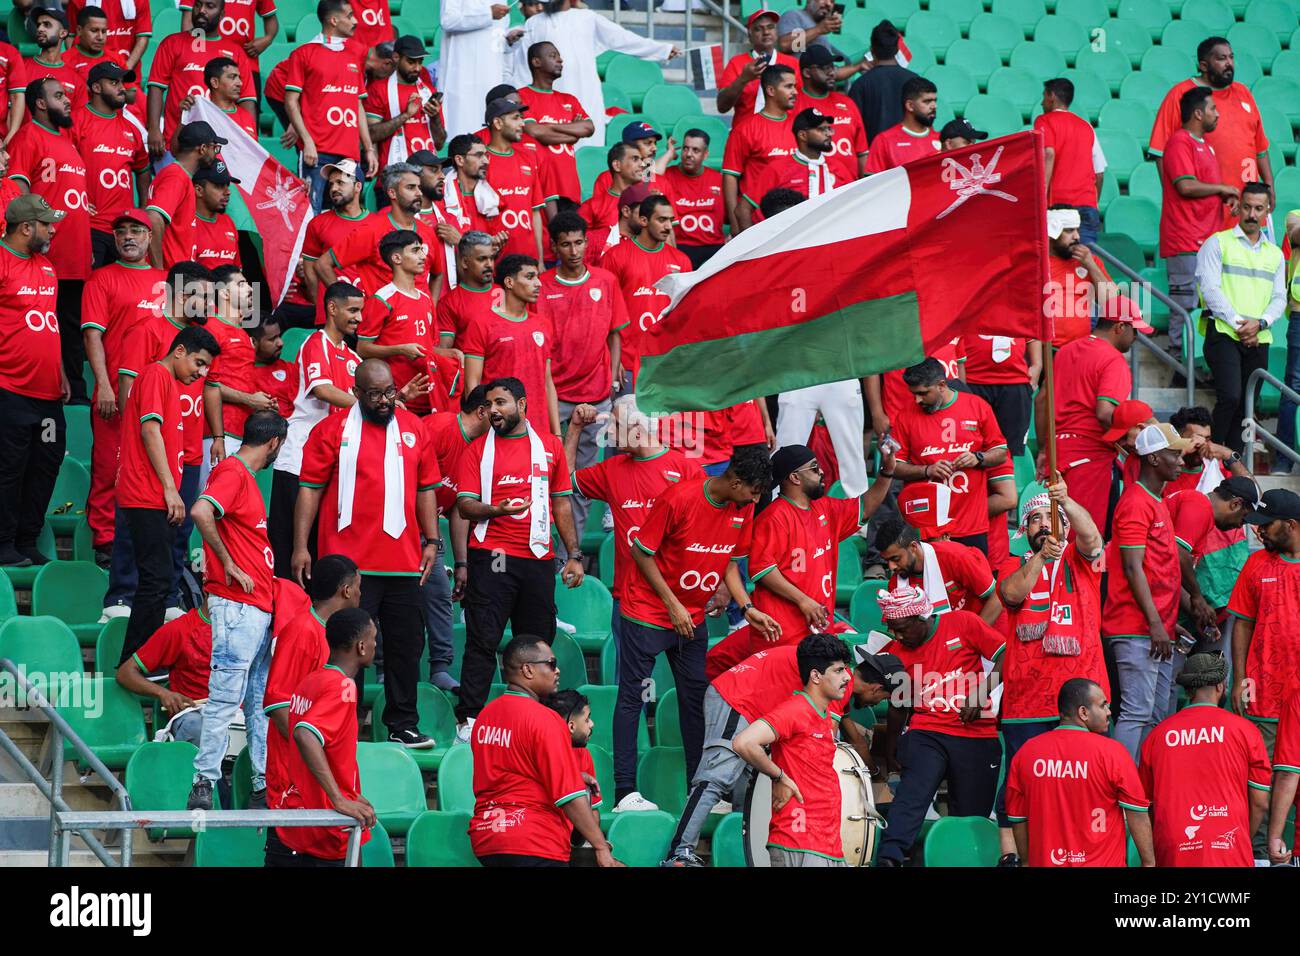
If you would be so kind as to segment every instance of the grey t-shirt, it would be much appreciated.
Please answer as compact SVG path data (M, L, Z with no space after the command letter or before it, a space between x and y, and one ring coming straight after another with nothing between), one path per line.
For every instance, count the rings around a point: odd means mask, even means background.
M810 31L816 26L816 22L808 11L804 8L795 8L786 11L781 15L778 25L778 36L784 36L800 30ZM822 35L813 39L809 45L821 45L842 56L845 55ZM791 53L797 58L801 50L792 50Z

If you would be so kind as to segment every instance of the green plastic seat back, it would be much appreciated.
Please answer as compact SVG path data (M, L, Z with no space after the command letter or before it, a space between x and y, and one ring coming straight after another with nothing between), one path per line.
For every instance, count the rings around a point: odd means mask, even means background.
M656 867L664 859L677 824L674 816L661 810L622 813L616 817L607 835L613 847L613 856L628 867Z
M677 816L684 808L687 792L684 752L681 747L655 746L642 754L637 764L637 787L644 796L663 810Z
M656 704L654 734L656 745L662 747L682 747L683 745L678 707L677 689L673 688L666 692Z
M744 819L742 813L734 812L724 816L716 828L711 839L711 866L722 868L743 868L747 866L744 849L743 837Z
M32 614L37 615L49 615L57 617L69 625L96 624L103 613L103 599L108 587L107 573L92 562L56 560L44 565L35 577L32 593Z
M49 698L54 688L39 687L36 675L81 675L84 669L80 647L76 638L64 622L49 616L23 617L11 617L0 628L0 658L8 658L26 670L29 679Z
M357 756L362 793L374 807L377 814L419 812L426 808L423 783L419 767L402 746L394 743L360 742L357 749Z
M437 772L437 797L438 809L444 811L461 812L471 816L474 811L475 802L473 788L473 761L471 748L467 745L459 744L450 748L439 765Z
M244 868L263 867L265 860L266 831L262 829L242 828L210 828L197 833L195 843L195 866L203 868Z
M473 853L468 835L471 813L458 811L430 810L420 815L408 832L406 839L406 866L411 867L477 867L482 866Z
M925 838L924 847L925 866L930 867L992 867L996 865L1000 853L998 832L995 824L986 817L961 817L945 816L936 821Z

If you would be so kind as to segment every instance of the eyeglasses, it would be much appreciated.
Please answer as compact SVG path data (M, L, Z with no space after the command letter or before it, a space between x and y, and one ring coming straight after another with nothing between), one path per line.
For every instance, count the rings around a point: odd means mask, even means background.
M384 399L394 399L398 393L397 389L390 385L387 389L381 390L374 389L365 391L364 394L369 401L374 402Z
M823 470L818 463L814 462L801 468L796 470L796 474L806 471L815 474L823 474Z
M555 670L558 664L558 660L555 656L551 658L543 660L522 662L527 665L543 665Z

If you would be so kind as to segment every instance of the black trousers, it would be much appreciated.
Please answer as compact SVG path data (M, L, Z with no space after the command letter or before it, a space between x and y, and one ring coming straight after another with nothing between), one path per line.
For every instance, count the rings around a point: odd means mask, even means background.
M35 399L0 389L0 547L34 548L42 530L53 490L65 452L65 420L62 405L58 401Z
M556 628L555 581L554 561L547 559L522 558L471 546L467 552L468 572L467 588L462 603L466 625L466 643L462 663L459 701L456 711L458 721L476 717L486 702L497 663L497 653L508 622L515 636L534 635L549 642L554 638ZM585 674L580 676L566 686L585 683Z
M902 767L900 783L888 812L888 825L881 842L879 857L900 862L919 834L928 809L944 779L948 781L948 809L951 816L988 816L993 809L1001 758L1001 746L997 738L970 738L922 730L908 730L899 741L897 751Z
M274 469L271 496L268 511L268 537L274 556L276 577L292 579L291 563L293 548L293 521L299 486L298 475ZM317 537L316 526L314 523L309 533L308 548L314 562L317 555Z
M1007 441L1009 454L1014 458L1023 452L1032 414L1032 392L1028 383L1014 384L981 384L968 382L967 387L970 392L984 399L991 407L999 427Z
M275 310L273 314L276 319L281 325L282 331L291 328L315 329L316 312L314 307L297 303L283 302Z
M92 229L91 233L92 251L92 266L97 269L117 261L118 257L113 234Z
M138 508L122 508L130 531L138 572L138 578L126 632L121 660L127 660L163 625L168 598L172 589L174 565L173 549L177 527L169 524L166 510Z
M80 325L81 319L81 301L85 280L71 279L60 279L57 284L58 289L56 311L59 325L63 365L71 388L70 404L90 404L84 376L85 355L84 344Z
M264 866L270 868L343 868L346 864L346 859L328 860L293 850L280 840L274 828L269 828L265 848L265 857Z
M1212 322L1207 328L1204 344L1204 355L1212 374L1216 400L1212 415L1212 438L1216 443L1223 444L1239 452L1244 448L1241 424L1245 414L1246 397L1245 386L1250 374L1257 369L1266 368L1268 363L1268 345L1249 347L1220 331Z
M988 537L987 533L961 536L953 536L951 540L977 549L987 555L988 547Z
M690 259L694 270L699 270L723 245L690 245L682 244L677 247Z
M418 724L416 700L421 656L424 645L424 625L423 598L418 575L388 575L362 574L360 605L375 618L384 652L384 682L386 701L383 720L390 733L416 729Z
M493 854L477 857L484 868L536 868L569 867L568 863L552 859L535 856L516 854Z

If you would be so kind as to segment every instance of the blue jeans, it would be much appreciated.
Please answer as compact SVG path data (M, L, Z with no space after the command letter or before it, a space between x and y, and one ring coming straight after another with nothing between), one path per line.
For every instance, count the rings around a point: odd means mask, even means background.
M265 786L266 741L268 721L262 710L271 653L271 614L248 604L210 595L209 602L213 644L208 699L203 708L203 727L199 751L195 759L196 780L202 776L215 785L220 776L221 762L227 751L229 726L242 702L246 723L248 743L252 765L252 783L254 791Z
M1283 382L1291 389L1300 391L1300 312L1293 312L1290 316L1287 335L1287 355ZM1291 448L1296 448L1296 422L1297 404L1284 397L1280 402L1278 429L1277 434L1279 441ZM1277 462L1273 466L1273 471L1289 473L1292 469L1292 461L1279 454Z
M317 164L313 166L306 166L300 155L300 176L308 182L313 212L320 213L325 199L325 192L328 184L321 170L325 166L346 158L340 154L333 154L318 152Z
M438 551L438 562L422 589L424 604L428 654L429 675L445 672L450 668L453 658L453 611L451 599L451 583L443 565L443 554L448 542L444 541Z
M1120 710L1111 736L1123 744L1136 763L1138 759L1140 745L1152 728L1165 716L1169 706L1173 666L1173 660L1159 661L1150 656L1151 644L1149 640L1129 638L1117 638L1110 641L1120 685Z
M1095 207L1081 207L1077 207L1080 217L1080 241L1086 244L1096 244L1101 226L1099 210Z

